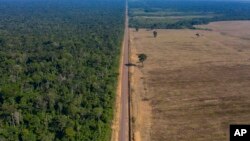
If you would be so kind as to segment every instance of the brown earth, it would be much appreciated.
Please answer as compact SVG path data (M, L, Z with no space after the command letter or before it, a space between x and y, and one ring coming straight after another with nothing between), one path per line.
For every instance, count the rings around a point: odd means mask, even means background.
M228 140L228 136L229 124L243 123L250 124L250 39L248 39L250 31L250 22L236 21L238 22L221 22L213 23L201 27L213 29L212 31L198 30L158 30L158 38L152 38L152 31L141 29L137 32L130 28L131 50L131 61L135 66L132 65L130 70L132 75L131 84L133 126L134 137L136 141L219 141ZM137 54L144 53L148 56L142 69L140 62L138 64ZM197 32L201 36L195 36Z

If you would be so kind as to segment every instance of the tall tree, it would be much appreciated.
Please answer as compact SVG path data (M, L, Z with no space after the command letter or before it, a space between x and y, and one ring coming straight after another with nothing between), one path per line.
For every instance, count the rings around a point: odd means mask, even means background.
M143 68L144 64L143 62L147 59L147 55L143 54L139 54L138 57L139 61L143 64L142 65Z
M139 27L137 26L135 28L137 33L139 31Z
M158 31L153 31L153 35L155 39L156 38L158 33L156 32Z

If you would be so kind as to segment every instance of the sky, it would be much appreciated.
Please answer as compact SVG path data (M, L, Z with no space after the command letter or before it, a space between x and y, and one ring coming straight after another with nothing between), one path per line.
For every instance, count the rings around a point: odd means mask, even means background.
M250 1L250 0L195 0L195 1ZM192 0L162 0L162 1L192 1ZM129 1L143 1L143 0L129 0ZM194 0L193 0L194 1Z

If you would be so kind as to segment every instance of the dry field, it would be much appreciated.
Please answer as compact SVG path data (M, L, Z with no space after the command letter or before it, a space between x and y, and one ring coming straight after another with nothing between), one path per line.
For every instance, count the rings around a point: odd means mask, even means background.
M131 62L137 66L130 66L131 75L133 116L133 125L134 137L136 141L221 141L228 140L228 136L229 124L236 123L246 123L250 124L250 35L250 22L219 22L210 24L202 27L214 29L213 31L195 30L158 30L158 38L152 38L152 31L147 31L142 29L136 33L133 28L130 30L131 48ZM137 54L144 53L148 56L143 68L138 64ZM199 38L194 34L200 33Z

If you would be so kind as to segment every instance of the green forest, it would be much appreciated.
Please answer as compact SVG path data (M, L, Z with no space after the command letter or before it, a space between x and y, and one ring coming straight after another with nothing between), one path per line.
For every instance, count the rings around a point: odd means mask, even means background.
M118 71L120 47L123 36L124 22L125 1L121 0L0 0L0 141L53 141L106 141L110 140L116 86Z
M179 29L186 28L195 29L194 25L205 24L215 21L241 20L250 20L250 1L239 1L205 0L130 0L129 3L129 7L130 27L150 28L152 29L156 28L171 29Z

